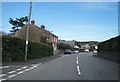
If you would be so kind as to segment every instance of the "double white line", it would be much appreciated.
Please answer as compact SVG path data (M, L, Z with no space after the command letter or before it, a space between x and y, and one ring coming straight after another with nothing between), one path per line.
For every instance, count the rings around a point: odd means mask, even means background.
M0 69L5 68L9 68L11 66L4 66L0 67Z
M6 78L11 78L16 76L25 72L33 69L37 67L39 65L35 64L37 65L34 65L31 67L27 69L25 68L27 68L27 66L21 67L23 68L16 69L16 71L13 71L8 72L8 74L11 74L13 75L11 75ZM6 74L2 74L1 76L0 74L0 78L3 78L1 77L8 75ZM19 71L21 72L15 73L17 74L13 74L11 73L14 73L18 71ZM4 80L7 80L5 79L0 79L0 82ZM21 69L26 69L24 70L22 71L19 70L23 70ZM9 68L7 67L9 66L5 67L5 68Z

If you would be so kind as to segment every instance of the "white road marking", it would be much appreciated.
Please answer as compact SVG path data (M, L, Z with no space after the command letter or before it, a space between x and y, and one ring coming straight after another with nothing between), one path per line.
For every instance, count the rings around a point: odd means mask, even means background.
M79 59L77 58L76 58L77 60Z
M21 71L16 74L21 74L25 72L23 71Z
M77 59L77 66L79 64Z
M23 70L21 69L17 69L17 71Z
M17 76L15 75L12 75L8 76L8 78L11 78Z
M27 66L25 66L20 69L15 69L17 70L16 71L12 71L8 72L10 74L15 73L17 71L20 71L20 72L19 72L16 74L8 76L7 78L11 78L17 76L19 74L21 74L25 72L35 68L39 65L42 63L31 65L34 66L28 69L27 69L24 68L27 68ZM8 74L3 74L1 75L0 76L1 77L2 77ZM5 80L7 79L0 79L0 81ZM20 70L24 69L25 69L25 70L23 71L21 71ZM5 67L3 68L9 68L7 67L9 66Z
M26 69L23 71L29 71L31 69Z
M81 75L80 68L78 64L79 64L78 59L79 55L78 54L76 59L77 61L77 67L78 75Z
M4 81L5 80L7 79L0 79L0 82Z
M30 70L35 68L33 67L31 67Z
M33 64L30 66L37 66L43 63L38 63L40 64Z
M78 75L81 75L80 69L78 65L77 66Z
M11 66L4 66L0 67L0 69L3 68L9 68Z
M17 72L15 71L11 71L7 73L9 73L9 74Z
M1 75L0 76L1 77L6 76L8 74L3 74Z
M23 68L24 69L28 67L26 66L25 66L21 68Z
M37 65L32 67L35 67L33 68L39 67Z
M29 70L36 68L38 66L34 66L28 69L31 69Z

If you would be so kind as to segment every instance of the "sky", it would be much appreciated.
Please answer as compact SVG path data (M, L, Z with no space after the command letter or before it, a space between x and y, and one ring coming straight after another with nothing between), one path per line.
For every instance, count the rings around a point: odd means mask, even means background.
M43 24L45 25L47 30L52 31L54 31L51 33L53 33L59 37L59 39L64 40L74 40L72 39L79 41L104 41L118 35L118 3L116 2L33 2L32 7L32 9L31 20L35 20L35 24L39 27L42 23ZM2 2L2 30L8 33L12 26L8 22L10 18L14 18L12 19L23 17L23 16L27 16L29 11L29 3L27 2Z

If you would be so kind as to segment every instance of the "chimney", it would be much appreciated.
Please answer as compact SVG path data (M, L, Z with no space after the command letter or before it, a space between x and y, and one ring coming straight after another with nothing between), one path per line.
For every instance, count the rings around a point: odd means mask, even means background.
M41 29L45 29L45 27L42 23L41 28Z
M31 22L31 25L35 25L35 21L33 19Z

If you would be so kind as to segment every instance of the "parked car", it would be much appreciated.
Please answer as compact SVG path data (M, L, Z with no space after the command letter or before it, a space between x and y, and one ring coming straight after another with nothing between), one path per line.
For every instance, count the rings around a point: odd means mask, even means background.
M78 54L80 52L78 50L74 50L74 54Z
M97 54L97 51L95 50L94 49L93 54Z
M72 51L68 49L66 50L64 50L64 54L72 54Z

